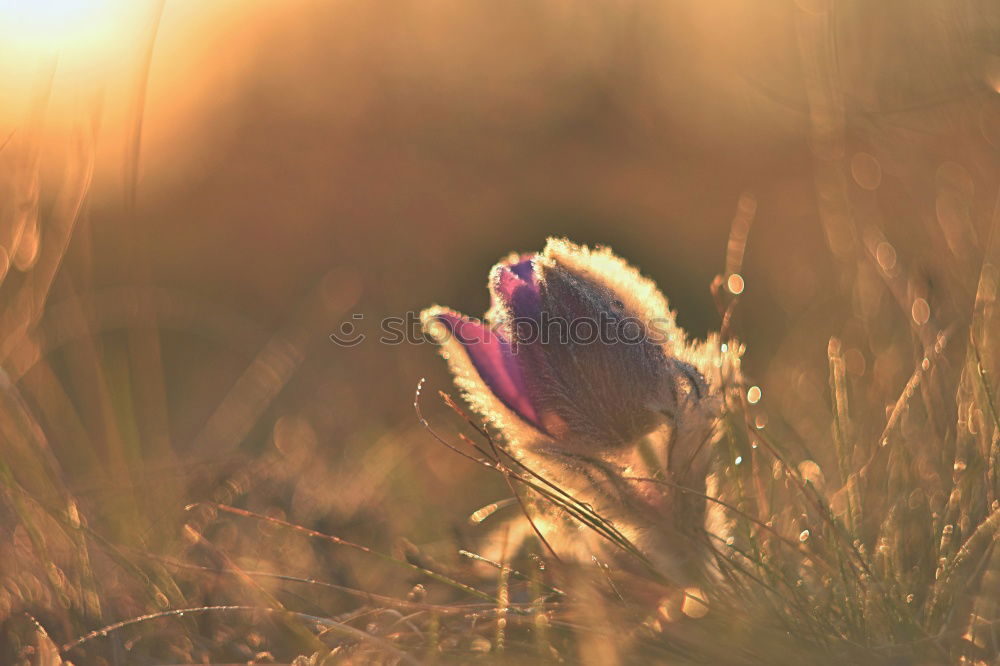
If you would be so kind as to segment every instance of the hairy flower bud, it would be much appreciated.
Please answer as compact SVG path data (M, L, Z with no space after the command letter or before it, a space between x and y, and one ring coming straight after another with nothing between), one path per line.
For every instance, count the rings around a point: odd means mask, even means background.
M541 254L509 257L492 268L489 283L493 304L487 315L488 325L443 308L430 308L422 316L430 332L443 333L444 352L474 407L503 427L513 416L552 440L588 449L618 447L649 433L678 411L681 401L702 398L707 389L703 378L691 364L678 357L686 344L662 295L652 283L607 249L592 250L561 239L551 239Z
M511 452L611 521L665 573L676 580L688 580L704 567L706 507L704 500L723 375L738 369L738 359L714 338L699 344L690 344L656 286L606 248L592 249L561 239L550 239L541 254L510 256L493 267L488 283L493 302L483 322L441 307L430 308L421 315L426 330L441 342L442 352L468 402L500 431ZM592 534L586 538L570 525L569 529L545 528L549 540L559 540L561 550L587 558L606 544ZM565 517L549 510L544 525L558 526Z

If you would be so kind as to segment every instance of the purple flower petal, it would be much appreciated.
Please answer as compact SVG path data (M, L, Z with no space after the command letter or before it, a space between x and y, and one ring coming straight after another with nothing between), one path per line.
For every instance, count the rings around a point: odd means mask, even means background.
M465 348L473 365L489 389L508 407L517 413L521 418L534 425L541 428L536 411L528 397L523 375L516 356L512 352L509 342L497 332L485 327L482 323L454 313L441 313L436 316Z
M494 296L502 302L504 310L515 317L526 317L535 318L540 315L541 308L540 287L537 281L533 268L534 255L525 255L521 261L503 265L498 265L494 274Z

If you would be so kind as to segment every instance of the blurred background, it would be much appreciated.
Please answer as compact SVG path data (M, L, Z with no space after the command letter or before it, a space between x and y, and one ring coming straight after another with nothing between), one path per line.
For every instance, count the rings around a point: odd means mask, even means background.
M738 272L746 283L732 326L747 348L743 369L762 388L767 415L807 449L829 444L827 357L830 336L839 339L860 410L882 415L920 356L898 340L968 316L994 221L1000 180L1000 10L993 1L809 0L762 2L371 0L256 2L20 2L0 1L0 275L0 363L6 374L4 547L3 617L27 607L60 642L117 619L232 593L202 582L185 588L156 556L186 557L198 549L254 568L293 571L388 593L406 589L407 581L384 581L385 569L358 567L354 555L279 538L270 527L185 506L208 500L238 505L381 548L453 549L471 512L509 494L504 485L438 446L417 422L411 405L416 382L427 376L425 412L445 432L461 426L434 394L451 383L432 345L379 345L377 321L439 303L474 315L486 311L488 268L507 252L539 250L550 235L609 245L659 283L688 332L699 338L722 323L710 287L715 276ZM355 348L338 347L327 338L348 320L370 337ZM136 575L121 560L143 569L156 592L130 593ZM95 534L77 543L65 521L83 520ZM900 334L888 321L915 321Z

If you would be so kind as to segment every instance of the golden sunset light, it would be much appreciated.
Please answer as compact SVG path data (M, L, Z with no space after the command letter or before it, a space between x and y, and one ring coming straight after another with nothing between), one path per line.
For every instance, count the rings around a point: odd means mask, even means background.
M614 1L523 0L0 0L0 666L579 664L585 666L974 666L1000 663L1000 3L975 0Z

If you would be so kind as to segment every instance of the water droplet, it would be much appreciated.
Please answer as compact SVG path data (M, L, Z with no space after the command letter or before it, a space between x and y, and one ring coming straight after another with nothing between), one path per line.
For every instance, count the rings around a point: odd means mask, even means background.
M954 530L954 525L952 524L948 524L943 527L943 532L945 535L949 535L953 534Z
M732 273L727 280L727 287L730 292L735 295L739 295L744 291L745 283L741 275L737 273Z
M741 464L743 459L742 456L737 456L735 459L734 463L735 465L739 465Z
M422 602L426 596L426 588L421 584L417 584L407 593L407 600L415 602Z
M963 472L967 468L967 464L965 460L961 459L956 459L953 466L954 471L959 472Z
M727 546L733 546L735 542L735 537L733 536L728 536L725 542Z
M911 604L913 603L915 598L913 594L911 593L912 594L907 594L905 598L907 604Z
M810 537L810 531L807 529L800 531L799 537L798 537L800 542L806 542Z
M753 386L748 389L747 394L747 399L750 404L756 404L761 400L762 396L762 391L759 386Z

